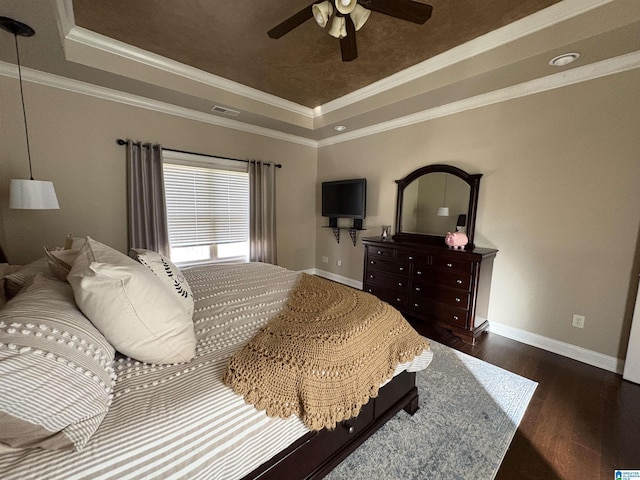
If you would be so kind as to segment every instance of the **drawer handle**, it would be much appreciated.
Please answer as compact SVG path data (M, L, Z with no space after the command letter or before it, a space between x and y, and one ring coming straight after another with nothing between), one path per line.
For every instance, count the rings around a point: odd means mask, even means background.
M376 277L375 276L374 274L370 274L369 277L370 278L372 279Z
M460 279L457 279L456 282L456 284L460 285L464 282Z
M415 290L416 292L420 292L421 291L420 287L416 287Z
M402 282L398 282L398 286L402 287L403 285L403 283Z
M355 426L349 423L345 423L344 425L347 430L348 435L349 434L353 434L355 431Z
M379 250L378 249L377 254L381 255L382 253L383 252Z
M404 271L404 268L403 267L399 267L399 271Z
M371 293L373 292L373 289L372 288L368 288L368 292Z
M397 298L396 301L400 303L402 302L402 299L401 298Z
M457 315L453 315L453 319L457 321L458 319L459 321L459 317Z
M371 260L370 263L371 265L375 265L376 262L373 260Z
M408 257L409 260L413 260L413 257L411 256Z
M416 274L418 275L422 275L422 271L417 271Z
M453 266L451 263L447 263L446 266L450 268Z
M415 303L414 302L414 307L419 307L419 304Z
M459 303L460 301L461 303L461 299L458 297L456 297L455 300L455 302Z

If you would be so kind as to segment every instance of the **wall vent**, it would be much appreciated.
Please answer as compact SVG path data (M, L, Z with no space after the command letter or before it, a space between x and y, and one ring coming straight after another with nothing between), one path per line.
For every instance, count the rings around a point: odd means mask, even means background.
M239 111L216 105L211 109L213 112L222 114L235 117L239 115L241 111Z

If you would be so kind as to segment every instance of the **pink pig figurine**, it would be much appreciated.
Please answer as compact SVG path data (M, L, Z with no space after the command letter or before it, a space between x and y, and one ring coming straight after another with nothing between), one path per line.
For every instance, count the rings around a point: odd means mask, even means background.
M449 247L455 249L464 249L468 242L468 238L466 234L462 232L448 232L445 238L445 242Z

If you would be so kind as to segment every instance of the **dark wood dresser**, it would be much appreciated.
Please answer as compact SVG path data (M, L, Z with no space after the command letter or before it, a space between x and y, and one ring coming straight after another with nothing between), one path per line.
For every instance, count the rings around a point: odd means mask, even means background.
M471 250L456 250L443 246L404 241L383 240L379 237L362 238L365 249L363 289L394 306L412 322L430 322L442 326L469 343L475 344L477 337L488 328L487 316L493 263L497 249L475 248Z

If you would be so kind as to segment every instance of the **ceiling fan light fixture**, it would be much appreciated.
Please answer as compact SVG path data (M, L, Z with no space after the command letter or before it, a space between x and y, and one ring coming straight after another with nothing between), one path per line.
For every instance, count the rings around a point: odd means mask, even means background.
M357 0L335 0L335 4L336 8L340 13L345 14L349 14L356 8L357 4Z
M324 28L327 24L329 19L333 14L334 11L333 6L329 0L326 0L322 2L312 6L312 10L314 18L320 27Z
M347 36L346 27L346 22L344 17L340 16L334 16L332 22L331 28L330 28L328 33L332 36L336 38L344 38Z
M356 32L361 29L364 25L368 19L371 13L371 11L365 8L358 4L357 4L353 11L349 14L354 24Z

